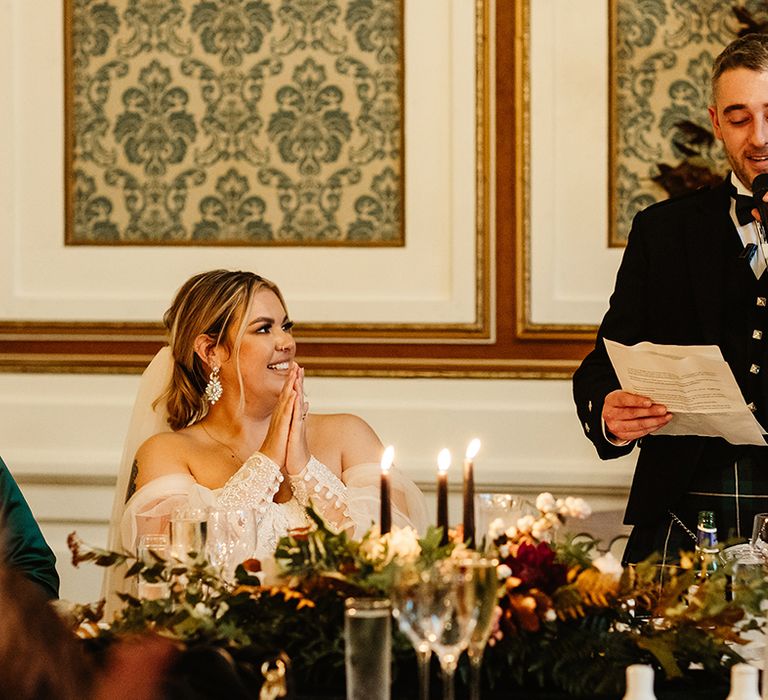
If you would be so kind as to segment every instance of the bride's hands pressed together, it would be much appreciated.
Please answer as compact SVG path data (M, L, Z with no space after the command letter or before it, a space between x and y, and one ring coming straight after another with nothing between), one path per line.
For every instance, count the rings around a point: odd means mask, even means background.
M277 402L271 418L267 433L259 450L285 470L291 424L295 410L295 404L300 403L295 388L300 369L297 364L293 363Z
M308 403L305 399L303 387L304 373L303 368L299 368L294 383L295 398L288 437L285 467L288 474L293 475L300 473L310 459L310 452L308 446L306 431L306 418L309 407Z

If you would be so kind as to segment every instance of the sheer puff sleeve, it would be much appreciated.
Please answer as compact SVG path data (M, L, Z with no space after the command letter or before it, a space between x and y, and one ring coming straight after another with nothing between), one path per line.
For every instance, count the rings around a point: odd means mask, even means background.
M320 515L336 530L347 529L353 538L358 539L380 519L380 465L376 463L367 463L354 466L343 471L340 479L315 457L311 457L306 467L298 474L288 478L294 497L301 506L306 507L311 503ZM411 527L423 534L427 525L427 513L423 495L416 485L397 469L391 469L390 480L393 524L399 527Z
M343 471L342 478L347 490L347 500L349 515L353 526L352 537L358 539L375 523L380 521L380 487L381 469L379 463L365 463L351 467ZM412 527L422 535L426 532L428 521L428 514L423 494L413 481L401 471L393 467L390 471L390 483L392 510L392 524L398 527Z

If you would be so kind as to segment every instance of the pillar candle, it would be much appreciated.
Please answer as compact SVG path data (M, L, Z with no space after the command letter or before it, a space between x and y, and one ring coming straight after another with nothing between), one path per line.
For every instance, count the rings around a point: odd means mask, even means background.
M451 456L448 449L442 449L438 456L437 497L437 526L443 529L441 540L441 544L447 544L448 540L449 519L448 516L448 471L451 461Z
M464 464L463 487L463 530L464 540L471 549L475 544L474 494L474 490L473 461L480 448L480 439L474 438L469 444L466 451Z
M383 535L390 532L391 528L391 506L390 483L390 470L393 462L394 454L394 447L388 446L385 450L381 460L380 500L380 534Z

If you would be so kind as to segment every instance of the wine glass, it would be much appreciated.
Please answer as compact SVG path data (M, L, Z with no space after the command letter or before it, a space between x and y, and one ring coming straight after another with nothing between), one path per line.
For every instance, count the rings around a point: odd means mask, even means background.
M483 492L475 494L476 529L478 540L478 551L488 551L492 544L492 539L489 534L492 524L495 530L505 531L511 526L516 524L520 517L530 511L530 505L523 497L511 494Z
M430 661L432 653L427 635L427 630L422 626L423 617L420 603L422 599L421 584L421 571L413 567L404 567L397 570L394 577L394 583L391 594L392 611L400 629L406 636L414 647L418 666L419 692L419 700L428 700L429 696L430 666Z
M466 567L458 566L452 560L445 560L436 564L420 576L419 591L420 627L425 630L430 647L439 660L443 678L443 700L454 700L454 677L460 654L467 646L478 620L479 606L472 574Z
M754 516L752 536L750 542L752 552L760 556L764 561L768 556L768 513L759 513Z
M254 511L249 508L210 508L208 514L206 544L206 551L210 565L219 570L221 577L230 582L234 580L235 570L240 563L253 556L256 548L256 520Z
M493 626L495 621L498 602L498 560L477 555L460 561L460 566L465 567L471 575L475 598L478 609L477 621L467 647L467 651L470 662L470 700L480 700L481 670L484 651Z
M732 562L732 587L734 598L739 598L754 588L755 583L763 579L768 561L768 513L761 513L754 516L752 537L749 542L733 545L724 549L721 553L722 560L727 564Z

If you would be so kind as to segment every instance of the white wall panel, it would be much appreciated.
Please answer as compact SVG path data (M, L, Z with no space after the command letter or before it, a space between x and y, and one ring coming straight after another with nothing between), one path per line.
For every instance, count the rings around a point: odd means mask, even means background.
M0 103L1 144L5 169L14 176L0 175L0 202L9 204L0 208L0 317L18 319L129 320L140 321L159 319L174 291L193 273L217 267L252 269L279 282L295 316L305 322L395 322L463 323L475 321L475 168L474 135L475 102L474 41L474 3L463 0L405 0L404 108L406 124L405 155L405 246L392 248L296 247L157 247L65 246L62 177L64 153L62 0L7 0L0 4L0 36L4 61L0 61L0 88L13 98Z
M598 324L606 308L623 249L608 249L608 3L604 0L530 0L531 182L531 320L538 323Z

